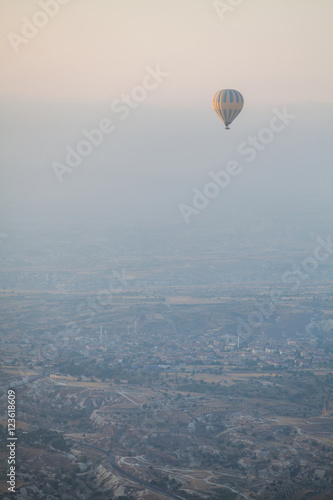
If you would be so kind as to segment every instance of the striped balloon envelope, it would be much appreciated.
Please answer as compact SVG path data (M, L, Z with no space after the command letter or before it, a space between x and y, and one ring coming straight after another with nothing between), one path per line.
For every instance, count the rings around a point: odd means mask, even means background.
M226 127L225 128L229 130L229 126L236 117L238 116L242 109L244 104L244 99L242 95L239 91L231 89L223 89L225 90L218 91L215 95L212 102L213 107L218 116L222 119Z

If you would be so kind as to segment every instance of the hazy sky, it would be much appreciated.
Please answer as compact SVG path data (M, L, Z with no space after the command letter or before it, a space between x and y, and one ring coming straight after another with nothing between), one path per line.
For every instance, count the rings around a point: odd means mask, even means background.
M158 93L151 96L152 102L179 101L190 103L210 100L213 92L221 88L236 88L247 94L247 102L261 100L268 102L313 101L332 102L332 67L330 56L333 39L332 21L333 15L333 0L240 0L238 7L231 7L219 16L212 0L58 0L69 5L59 5L59 12L42 27L38 28L38 33L26 43L18 43L16 54L8 38L10 32L20 35L26 17L31 21L46 0L2 0L0 8L1 50L2 69L1 82L1 95L11 95L89 99L113 99L123 92L129 91L142 80L147 65L158 65L170 75ZM231 5L238 2L225 0L219 4ZM43 23L43 17L37 17L37 22Z
M207 213L219 217L232 211L228 199L232 199L236 208L246 213L252 200L257 200L264 215L274 199L273 213L289 200L292 208L300 199L305 207L313 197L318 200L331 199L331 119L333 82L331 61L333 0L223 0L218 13L211 0L0 0L1 63L0 104L2 146L0 156L2 168L0 204L7 218L16 212L18 220L36 206L38 217L46 216L48 205L53 215L70 221L75 211L80 214L98 212L99 216L117 220L124 214L130 219L140 214L171 216L183 223L178 207L180 203L191 203L194 188L202 189L210 179L209 172L224 168L228 160L235 159L244 164L243 173L211 204ZM239 145L268 125L277 106L282 110L284 105L295 118L281 134L277 134L248 167L245 157L238 153ZM53 169L54 162L65 164L68 148L74 149L85 139L84 130L96 129L103 118L111 118L116 126L113 133L104 135L102 144L91 148L78 167L63 176L60 184ZM112 102L142 83L148 66L169 74L124 120L111 107ZM228 133L213 111L210 100L220 88L237 88L244 96L246 105ZM42 6L51 12L52 18L43 11ZM40 27L26 25L32 21ZM293 217L293 207L287 217Z

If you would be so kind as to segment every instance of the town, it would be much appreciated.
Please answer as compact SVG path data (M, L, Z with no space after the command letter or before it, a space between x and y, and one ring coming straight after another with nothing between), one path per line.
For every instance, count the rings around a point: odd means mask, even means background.
M329 293L332 281L332 263L327 258L312 280L295 292L281 277L288 267L289 250L272 249L269 260L262 265L256 251L211 245L209 255L199 256L201 248L180 254L162 244L152 257L152 248L140 256L115 244L111 259L107 254L108 245L104 242L88 267L83 253L76 256L75 265L66 250L54 254L47 270L42 258L29 257L29 244L25 250L25 262L19 264L20 255L4 254L8 270L2 273L2 306L6 312L5 328L12 333L1 337L1 374L6 386L16 390L18 451L17 462L17 490L28 497L43 498L56 487L64 498L73 498L73 490L89 498L96 489L102 499L111 494L118 498L158 498L259 498L288 498L299 490L313 498L328 495L332 488L333 470L331 459L333 402L332 332L333 316ZM279 305L249 332L239 326L261 302L269 300L270 292L279 289ZM301 249L291 262L308 253ZM85 235L78 230L74 238L79 241ZM5 405L5 391L0 401Z

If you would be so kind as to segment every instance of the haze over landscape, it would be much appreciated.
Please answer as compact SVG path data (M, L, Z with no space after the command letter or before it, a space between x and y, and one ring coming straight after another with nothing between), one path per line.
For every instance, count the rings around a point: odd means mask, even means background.
M8 390L14 391L17 403L15 471L11 470L6 447L2 447L1 493L6 498L51 499L101 498L138 499L257 499L328 500L333 493L332 436L333 395L332 334L333 323L332 146L333 67L328 56L332 41L333 3L329 0L263 1L157 0L80 0L3 0L0 9L2 75L0 87L1 104L0 291L2 299L0 375L2 380L1 405L1 436L6 441ZM245 98L244 108L227 131L212 109L212 98L219 89L237 89ZM9 470L16 486L5 482Z

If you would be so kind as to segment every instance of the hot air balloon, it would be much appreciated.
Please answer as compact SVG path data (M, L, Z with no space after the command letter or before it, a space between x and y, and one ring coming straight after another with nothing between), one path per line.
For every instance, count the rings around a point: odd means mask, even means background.
M238 116L242 109L244 104L244 99L242 95L239 91L231 89L224 89L217 92L214 97L212 103L214 109L217 114L223 121L225 125L227 130L229 130L229 126L236 117Z

